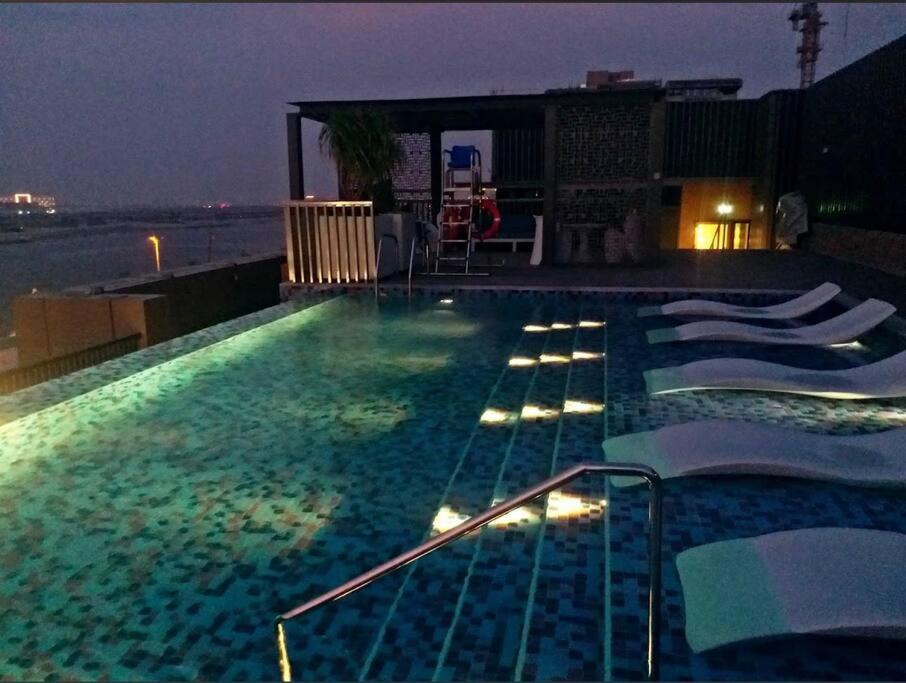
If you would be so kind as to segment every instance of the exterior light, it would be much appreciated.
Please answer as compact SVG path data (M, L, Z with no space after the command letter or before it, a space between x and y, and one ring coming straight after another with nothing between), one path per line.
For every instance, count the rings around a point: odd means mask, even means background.
M538 362L535 359L526 357L514 357L509 359L508 364L511 367L522 367L533 366Z
M726 202L722 202L717 205L717 214L724 216L729 215L733 210L733 206Z
M523 331L531 333L546 332L550 329L548 327L540 325L535 325L531 324L523 326Z
M573 351L572 356L572 360L590 360L603 358L605 355L604 353L581 351Z
M560 364L569 362L569 357L561 355L553 354L541 354L539 359L542 364Z
M453 299L449 298L444 298L439 301L439 303L445 305L449 305L453 303Z
M579 328L596 328L603 327L606 323L599 321L595 321L583 320L579 322Z
M572 325L564 323L555 322L551 326L551 330L559 330L568 329L572 328Z
M152 244L154 251L156 270L158 273L161 271L160 256L160 251L159 247L160 239L157 235L153 235L148 238L148 241Z

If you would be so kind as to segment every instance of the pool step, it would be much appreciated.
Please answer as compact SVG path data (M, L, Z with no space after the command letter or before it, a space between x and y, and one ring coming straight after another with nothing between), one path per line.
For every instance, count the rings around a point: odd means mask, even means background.
M527 506L507 524L491 526L417 562L413 568L359 678L363 679L510 680L517 678L600 678L604 668L601 661L603 617L602 595L588 595L602 585L603 547L587 552L590 519L596 544L601 545L603 508L599 505L579 521L580 538L577 544L576 519L542 522L546 501ZM517 372L533 378L520 404L537 409L511 429L490 427L473 443L449 497L449 513L474 514L492 503L580 461L601 458L598 445L603 437L604 359L595 355L604 351L606 332L603 327L569 328L526 336L545 340L542 350L528 340L516 355L528 358L548 357L552 362L513 368L499 396L508 395L508 413L518 408ZM507 449L485 440L494 429L508 435ZM577 310L545 320L546 324L568 317L573 325L581 318ZM566 571L573 586L556 594ZM588 609L575 609L575 600L590 597ZM574 351L586 352L577 360L564 363L556 359L572 358ZM601 500L605 496L596 490L585 501ZM561 413L565 401L580 412ZM588 662L574 656L574 648L588 654ZM488 485L495 466L497 477L492 487ZM603 489L601 482L584 485Z
M454 619L457 594L465 579L478 536L474 535L462 539L412 565L388 617L366 656L360 679L375 680L426 680L431 678L449 625ZM518 422L516 418L531 392L536 372L530 368L507 368L501 382L488 401L487 408L505 416L501 422L480 424L466 450L461 464L450 483L449 492L439 503L434 533L456 525L460 515L473 515L487 508L491 501L505 455L510 447ZM512 356L538 358L545 350L549 335L524 333ZM546 322L545 312L542 308L525 323L533 324Z
M459 609L446 637L434 677L443 680L515 680L526 649L523 639L528 605L533 602L535 566L546 503L544 498L523 508L523 514L504 527L492 526L485 529L473 556L470 574L463 586L458 602ZM572 363L552 362L541 366L528 403L540 417L523 420L494 494L495 500L502 500L533 484L550 476L555 467L563 405L568 396ZM547 358L571 358L579 328L553 331L546 352ZM578 322L562 313L557 317L566 324Z

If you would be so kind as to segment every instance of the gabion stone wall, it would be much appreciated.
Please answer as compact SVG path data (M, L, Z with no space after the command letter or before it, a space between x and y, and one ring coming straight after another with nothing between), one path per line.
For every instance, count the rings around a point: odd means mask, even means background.
M635 104L628 103L592 106L564 106L559 109L558 170L559 182L566 183L589 181L594 182L635 180L642 181L647 180L651 104L647 103Z
M585 234L590 250L589 259L595 263L603 260L604 230L611 227L621 228L627 215L634 208L645 220L648 192L651 103L643 102L560 107L558 117L558 167L557 218L561 231L579 230Z
M603 227L622 227L625 218L633 207L643 216L646 208L647 191L646 187L637 185L633 187L588 188L559 188L557 197L558 207L557 219L562 225L574 225L599 224Z
M399 135L403 156L401 162L392 174L393 188L410 192L414 190L427 191L430 195L430 135L426 133L404 133Z

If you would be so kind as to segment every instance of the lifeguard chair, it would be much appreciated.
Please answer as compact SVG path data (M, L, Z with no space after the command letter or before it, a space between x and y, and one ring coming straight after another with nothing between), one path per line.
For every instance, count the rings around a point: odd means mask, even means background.
M482 184L482 165L480 151L474 146L454 146L449 150L444 150L445 169L443 175L442 202L435 265L435 274L441 274L441 265L449 263L460 265L464 274L470 274L470 259L473 252L473 240L486 238L496 233L500 222L499 212L495 204L484 195ZM486 227L482 226L482 212L490 215L490 224Z

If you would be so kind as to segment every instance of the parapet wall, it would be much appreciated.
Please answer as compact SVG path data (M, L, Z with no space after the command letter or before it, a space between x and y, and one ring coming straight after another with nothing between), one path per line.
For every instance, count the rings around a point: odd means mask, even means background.
M20 367L30 365L140 334L139 347L148 346L279 303L279 290L285 258L281 253L173 270L151 276L71 288L60 293L42 293L17 297L12 304Z
M838 259L871 267L895 275L906 277L906 234L872 230L819 223L811 224L806 244L809 250Z

